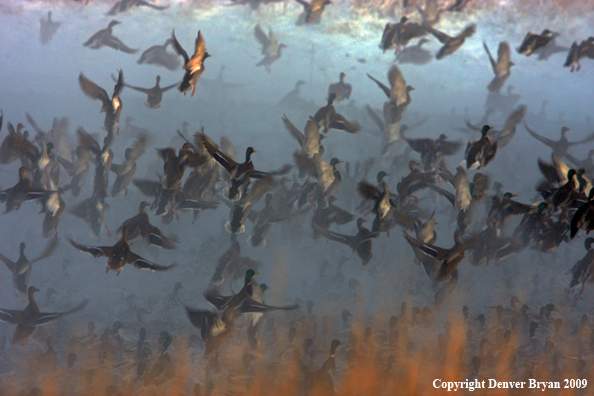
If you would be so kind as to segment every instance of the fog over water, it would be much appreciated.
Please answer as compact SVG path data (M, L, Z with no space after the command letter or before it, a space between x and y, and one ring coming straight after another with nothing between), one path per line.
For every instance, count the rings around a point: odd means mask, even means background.
M568 226L578 207L588 202L588 189L566 207L552 202L550 196L564 181L553 185L548 193L540 194L535 187L543 178L537 159L552 163L551 148L531 136L524 124L540 135L556 141L566 126L568 141L581 141L557 158L570 168L586 168L585 179L594 172L580 163L593 148L594 61L585 55L578 72L564 66L570 46L594 35L594 6L588 1L471 0L460 12L443 11L433 28L453 36L473 22L477 30L456 52L438 61L434 56L442 45L430 32L426 36L430 62L420 65L399 62L393 46L384 52L378 47L386 23L397 24L403 15L420 25L422 0L410 0L408 9L398 1L335 0L325 8L320 20L296 26L304 7L296 1L269 2L255 7L223 1L158 1L165 10L137 7L116 15L106 15L115 1L30 1L0 0L0 107L3 117L0 142L21 122L38 154L48 142L60 177L38 183L38 188L60 191L65 207L55 234L43 235L43 200L32 200L0 217L0 254L15 263L19 257L19 243L26 242L25 257L35 259L56 239L57 246L50 256L34 264L27 284L40 290L35 296L41 312L66 312L87 299L86 308L35 329L24 346L11 342L16 325L0 322L0 335L8 341L0 351L0 395L25 395L36 387L46 394L102 394L109 384L123 394L194 394L194 383L213 384L212 394L274 394L259 382L289 363L287 333L296 328L296 348L305 356L303 341L311 337L316 354L305 366L319 376L293 378L299 389L283 392L279 373L269 387L280 394L394 394L389 374L407 383L406 394L433 394L433 378L521 378L550 363L545 346L548 341L564 356L558 374L549 369L538 378L592 378L594 351L590 345L594 289L585 276L570 290L573 265L586 255L584 230L571 240ZM286 188L316 185L315 169L309 178L301 177L293 153L301 147L286 129L283 114L302 134L309 118L327 104L329 84L338 82L341 71L353 89L349 99L335 101L335 111L360 127L356 134L321 126L323 154L309 161L342 160L336 167L342 181L333 194L313 193L300 208L297 199L284 214L277 213L262 248L247 243L254 227L249 219L237 238L242 255L256 261L254 281L267 284L264 303L274 306L300 305L296 310L267 312L261 321L255 349L248 341L245 313L235 320L235 330L214 356L205 356L199 329L190 324L185 307L215 311L202 294L212 285L216 266L232 244L226 224L236 203L223 197L229 174L214 161L211 168L221 172L213 202L215 209L183 210L156 216L156 205L146 208L151 223L176 242L173 251L151 246L139 235L130 250L153 264L175 266L165 271L144 271L127 264L119 274L104 271L107 257L96 258L73 247L67 238L86 246L111 246L119 240L118 227L137 212L142 200L152 204L155 198L143 194L133 181L115 198L111 193L117 174L109 171L106 199L109 209L98 235L72 210L93 195L97 153L92 153L88 177L76 197L64 162L75 162L80 126L96 139L98 152L113 151L113 165L124 162L126 149L148 135L145 153L139 157L134 178L158 182L165 175L157 149L171 147L177 153L185 142L177 130L193 144L190 154L212 160L197 134L201 129L216 145L226 136L241 164L248 146L256 150L251 157L256 171L273 172L288 164L293 168L270 179L273 208L278 211ZM364 180L384 191L375 178L381 170L390 174L384 178L398 212L424 223L435 213L437 240L415 253L429 255L430 247L452 248L459 210L434 188L399 191L414 159L435 185L455 196L457 191L433 165L425 168L420 154L410 149L405 139L439 138L442 133L461 147L442 161L454 176L470 140L479 141L484 123L501 132L513 111L523 111L507 144L500 143L489 166L466 171L470 182L478 171L491 181L464 238L477 239L487 228L487 218L495 196L500 201L508 191L533 214L545 199L548 220L540 223L530 241L521 244L514 233L524 213L499 226L496 238L509 238L509 253L477 266L469 264L475 242L457 268L457 283L448 276L430 279L402 232L417 238L414 227L399 224L372 235L372 257L367 265L333 233L356 235L359 216L371 231L374 221L373 204L363 205L357 184ZM180 63L174 69L137 63L143 51L170 38L174 29L178 42L192 57L197 31L201 32L209 54L194 94L183 94L175 87L164 93L159 109L148 108L146 95L125 86L120 94L122 106L119 128L108 148L101 104L82 93L80 73L111 95L119 69L127 85L151 88L159 74L162 87L181 82L183 60L170 45L166 51ZM382 121L386 96L366 74L389 86L387 73L395 64L412 90L410 104L392 125L412 127L388 147L365 106L369 105ZM517 53L527 32L541 33L545 28L555 33L554 45L566 47L545 60ZM495 58L501 41L508 41L514 65L499 94L488 93L493 74L483 41ZM0 164L0 191L16 185L20 166L32 168L26 178L38 181L38 159L28 151ZM331 226L314 240L313 213L326 206L329 194L336 197L335 205L354 215L352 221ZM28 305L27 294L16 290L9 265L0 267L0 309L19 310ZM265 56L253 32L257 24L287 46L268 71L255 65ZM454 368L451 377L438 370L449 366L437 339L448 322L453 326L452 356L463 345L465 369ZM137 53L130 54L104 46L96 51L82 44L116 18L113 34ZM332 387L317 372L327 358L333 338L348 344L338 348ZM512 373L497 346L507 329L512 333L517 362ZM246 268L241 268L216 289L224 296L241 291ZM40 21L50 11L60 25L48 44L40 43ZM146 379L165 353L170 354L172 371L159 381ZM557 248L545 253L537 241L552 242L543 235L555 225L562 227ZM145 359L136 354L139 329L145 328L152 355ZM356 388L352 368L378 375L365 378L380 389ZM390 344L389 317L398 316L399 347ZM408 378L406 368L423 364L431 367L416 380ZM477 351L482 339L489 340L493 361ZM298 99L280 101L303 79ZM175 338L162 354L162 330ZM53 360L46 361L50 335L55 341ZM431 310L415 324L414 308ZM384 374L389 355L396 357L395 369ZM184 186L194 170L193 163L181 174ZM84 381L91 368L99 379L91 385ZM96 324L95 339L86 334L89 320ZM104 332L118 321L124 326L114 334ZM65 128L51 127L55 119L66 117ZM472 365L474 356L482 356L481 372ZM263 194L253 211L263 211L266 199ZM540 325L533 337L527 337L532 321ZM70 353L79 356L73 368L67 369ZM45 132L40 138L25 113ZM345 325L340 315L346 308L352 315ZM505 308L504 318L497 320L496 305ZM364 334L367 327L372 330L373 347ZM0 148L0 159L5 159L8 143ZM462 306L468 306L469 320L463 320ZM568 394L589 394L591 386ZM137 374L139 363L145 364L145 374ZM246 352L255 360L245 367ZM250 189L258 184L263 179L252 178ZM485 329L476 319L485 314ZM438 1L444 9L455 2ZM562 329L556 329L555 319L562 319ZM556 311L540 310L553 303ZM532 316L520 311L524 303ZM470 131L467 121L480 129ZM49 287L58 293L48 298Z

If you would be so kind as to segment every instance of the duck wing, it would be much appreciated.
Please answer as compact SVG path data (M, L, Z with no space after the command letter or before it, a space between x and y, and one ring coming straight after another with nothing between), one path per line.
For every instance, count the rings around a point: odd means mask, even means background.
M399 105L407 101L406 82L398 66L394 65L389 69L388 75L388 79L391 88L390 91L389 99Z
M184 61L184 67L190 60L190 59L187 53L181 46L177 40L175 35L175 31L173 29L172 36L172 45L174 49L177 54L183 57Z
M70 238L66 237L67 241L69 241L71 245L80 251L85 252L90 254L96 258L104 256L108 256L113 246L99 246L95 247L91 246L87 246L77 243Z
M174 264L166 266L159 265L151 262L132 252L130 256L131 260L130 264L134 265L138 269L144 269L152 271L165 271L170 269L176 265Z
M22 311L12 310L1 308L0 309L0 321L2 321L11 324L18 324L19 316L21 315Z
M46 247L40 256L31 261L26 265L22 267L18 274L19 275L21 275L25 273L33 264L42 260L50 256L54 252L60 242L57 239L53 238L48 243Z
M110 35L108 39L105 41L104 45L105 45L116 50L126 53L131 54L138 52L138 49L133 49L127 46L118 38L116 36Z
M0 260L4 262L11 273L15 273L14 272L16 268L16 264L12 261L6 257L4 255L0 254Z
M391 91L392 90L375 78L373 77L368 73L366 73L368 77L369 78L377 84L379 88L383 91L388 98L390 98Z
M232 170L238 166L238 163L222 152L210 141L204 133L200 133L199 135L202 142L206 150L221 166L227 170L230 174Z
M489 60L491 64L493 72L496 76L498 76L497 67L497 63L493 57L486 42L487 41L483 41L483 47L485 50L489 58Z
M302 148L304 146L305 142L305 135L298 130L292 123L284 113L282 119L284 125L287 130L291 135L299 144Z
M89 302L88 300L85 300L74 308L68 311L57 313L39 313L34 325L43 325L49 323L62 317L66 315L74 313L79 311L83 309L87 306Z
M107 92L92 81L84 76L82 72L79 75L79 84L84 94L89 97L95 100L100 100L104 106L109 106L111 102Z
M542 136L538 134L529 128L526 122L524 122L524 125L529 134L546 145L552 148L556 147L557 142Z
M258 42L262 45L263 49L262 50L262 54L266 54L266 49L269 45L270 43L270 39L262 29L259 23L254 28L254 35Z
M454 39L450 36L430 26L424 26L425 30L432 34L435 37L443 44L447 44Z

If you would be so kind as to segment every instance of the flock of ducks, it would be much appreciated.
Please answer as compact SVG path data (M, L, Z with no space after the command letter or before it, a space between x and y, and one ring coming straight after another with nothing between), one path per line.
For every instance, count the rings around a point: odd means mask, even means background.
M126 87L148 95L145 104L153 112L160 108L164 93L174 88L193 97L210 58L203 32L198 29L191 57L180 44L173 30L163 43L144 50L137 62L179 72L179 82L161 88L159 75L151 89L126 84L123 70L118 70L112 95L81 72L77 80L83 95L101 103L100 112L105 114L102 139L78 127L76 149L68 152L67 121L55 119L50 132L43 132L28 113L27 120L36 133L32 141L24 124L1 123L0 165L20 162L17 184L0 192L6 213L30 209L30 200L40 203L43 212L42 237L51 238L37 259L27 260L24 241L16 262L0 254L13 278L15 292L27 296L28 305L21 310L0 308L0 320L15 326L10 343L24 346L36 328L85 309L87 300L64 312L42 313L35 300L36 287L29 284L33 264L49 258L57 249L60 219L64 213L83 219L97 238L106 228L110 206L124 199L138 199L138 193L128 195L131 183L147 198L140 201L138 213L121 222L114 245L88 246L62 231L72 248L92 256L118 275L127 264L154 272L173 271L179 264L157 264L131 251L139 237L153 247L174 251L180 242L151 223L151 211L170 229L184 212L200 225L200 213L227 205L230 213L224 227L230 238L227 250L217 259L203 297L210 309L186 305L187 324L198 328L202 342L193 334L186 342L162 330L157 341L147 340L146 310L130 303L130 326L139 330L137 343L121 333L127 325L117 321L100 336L92 321L83 335L71 335L62 353L68 368L57 369L56 338L43 332L40 338L48 347L42 358L71 387L58 394L161 394L175 388L177 394L187 394L186 383L192 383L190 394L284 394L392 394L397 388L412 395L430 391L430 380L453 372L462 379L590 378L594 349L594 324L586 314L573 329L551 302L536 313L514 296L507 307L497 304L492 315L487 312L470 313L466 304L454 322L447 321L435 338L435 313L456 289L464 259L474 266L498 263L529 248L547 255L594 228L594 189L587 175L594 170L593 151L582 161L569 151L594 141L594 133L578 141L569 141L565 126L558 141L542 135L527 126L525 105L512 107L501 130L488 124L489 111L476 126L467 120L466 132L477 135L464 144L443 134L436 138L410 135L424 123L403 125L415 88L408 84L399 65L390 65L386 79L366 75L386 96L380 116L369 104L363 112L379 127L381 160L352 164L326 155L333 140L349 138L366 128L334 106L349 101L354 90L343 71L324 93L328 101L295 123L282 114L282 124L298 145L286 164L275 170L259 170L257 144L246 148L243 163L230 140L224 136L218 145L203 128L191 137L178 130L184 144L156 150L163 169L157 180L136 178L137 164L149 145L150 134L139 132L119 164L111 148L120 137L120 116L126 112L121 96ZM323 260L314 288L333 289L346 307L336 318L315 312L313 299L277 306L264 303L267 286L256 281L262 263L241 254L242 233L250 246L264 250L271 231L290 233L290 229L351 248L338 262L333 277L326 273L330 263ZM353 277L345 287L343 264L355 258L373 274L374 243L382 238L398 238L397 225L415 257L411 271L424 271L435 299L430 306L410 308L403 302L399 314L389 315L387 323L360 327L350 311L361 284ZM380 51L395 50L397 63L421 65L453 56L481 27L473 23L451 36L435 28L452 13L464 14L477 5L469 0L452 1L425 0L423 7L409 0L398 6L399 22L387 24L378 35ZM536 185L537 201L520 202L485 170L497 166L497 154L510 143L522 121L530 136L551 149L551 161L537 160L543 179ZM590 37L567 48L555 44L559 34L546 29L540 34L528 32L515 51L521 56L536 55L545 62L556 53L567 52L565 67L580 71L582 59L594 59L594 38ZM510 43L501 41L495 58L486 42L482 43L494 75L487 87L489 104L497 103L514 65ZM573 274L567 289L579 297L588 283L594 283L594 238L586 237L584 258L559 270ZM254 66L263 66L268 74L285 47L270 28L267 34L258 23L252 31L264 57ZM82 44L89 49L138 53L113 34L115 19ZM331 0L295 1L304 7L296 25L319 24ZM436 209L448 213L454 245L438 246ZM167 8L144 0L119 0L106 14L112 16L141 6L164 12ZM278 104L282 109L312 107L298 95L302 80ZM47 46L60 26L49 14L41 20L40 43ZM179 373L180 361L184 356L201 367L201 377ZM182 303L177 293L185 287L179 281L163 306L162 313ZM4 336L0 345L0 373L12 370ZM256 8L279 0L232 0L231 6L247 3ZM433 35L442 45L433 56L423 47ZM226 295L222 287L240 279L244 283L239 292ZM91 196L80 201L90 172L93 176ZM121 372L117 386L105 378L108 371ZM366 180L375 165L379 166L374 183ZM65 195L80 200L66 210ZM56 290L48 288L46 303L51 303ZM513 231L508 225L514 217L521 217ZM45 394L40 384L28 394ZM173 382L184 379L184 386L171 388ZM337 226L347 229L352 224L350 233L337 232ZM224 87L221 68L217 87Z

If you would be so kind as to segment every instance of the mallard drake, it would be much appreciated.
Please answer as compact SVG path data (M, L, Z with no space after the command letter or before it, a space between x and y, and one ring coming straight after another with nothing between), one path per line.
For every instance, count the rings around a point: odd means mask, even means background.
M78 79L81 89L85 95L92 99L101 101L102 106L100 112L105 112L104 128L110 134L115 128L119 135L119 124L122 108L122 102L120 98L120 94L125 85L124 82L123 71L119 69L118 78L111 99L107 94L106 90L100 87L92 81L84 76L85 75L81 72Z
M456 154L460 149L462 145L461 142L453 141L448 141L448 136L441 134L438 139L425 138L413 139L406 139L406 141L413 150L421 154L421 160L424 165L424 170L427 171L436 169L445 156L450 156Z
M330 351L330 355L315 373L313 380L313 391L316 393L331 395L335 395L334 382L334 376L336 372L335 354L338 347L345 344L345 343L335 339L331 341Z
M204 133L200 133L199 136L206 150L228 173L230 177L229 186L223 189L223 193L226 198L235 201L241 199L248 187L250 182L250 178L262 179L269 176L286 174L291 168L289 164L274 172L263 172L255 170L250 156L257 151L251 146L246 149L246 159L244 163L238 163L231 158L216 147L208 137Z
M112 34L112 28L117 25L122 23L116 20L111 20L106 28L100 30L90 37L83 45L92 49L99 49L104 46L107 46L116 50L131 54L138 52L138 49L133 49L127 46L118 38Z
M390 121L389 124L398 122L401 118L403 113L411 102L410 92L414 90L415 88L407 84L399 68L395 64L388 70L388 81L390 85L390 89L378 80L368 74L367 75L371 80L375 82L388 98L388 102L384 106L384 119Z
M177 55L173 53L167 52L167 47L174 42L171 38L168 38L163 45L155 45L150 47L142 53L139 59L137 60L137 64L145 64L161 66L173 71L179 68L180 64L179 60Z
M28 260L24 252L26 246L25 242L22 242L19 247L20 252L19 257L15 263L0 253L0 258L6 265L9 271L12 273L15 290L22 293L26 293L32 270L32 265L50 256L55 250L58 244L58 240L54 239L49 241L41 255L33 260Z
M146 269L152 271L166 271L175 265L164 266L158 265L144 259L131 251L129 246L126 241L127 237L127 229L123 227L121 240L112 246L99 246L95 247L82 245L77 243L67 236L67 240L72 244L71 245L80 251L88 253L96 258L104 256L108 258L106 265L106 274L111 268L118 276L126 263L133 265L138 269Z
M110 170L115 173L117 177L112 187L111 196L114 197L118 195L122 190L125 190L125 196L128 192L128 186L132 180L136 171L137 167L136 161L144 154L149 140L148 134L140 134L137 138L133 145L133 146L126 148L125 153L125 161L121 164L117 165L112 163L110 166Z
M430 41L423 37L418 40L417 44L409 46L405 48L398 52L396 59L399 64L405 64L424 65L430 62L433 58L431 52L422 46Z
M314 239L318 239L319 235L316 228L321 228L328 231L332 224L337 223L335 224L343 225L350 222L354 219L354 215L339 207L333 204L338 199L331 195L327 201L329 206L319 205L316 209L312 218L312 226ZM317 227L313 227L314 223Z
M326 135L330 129L340 130L351 133L357 133L360 129L360 125L356 122L350 122L344 117L336 112L333 103L336 98L336 93L329 93L327 105L321 108L315 113L314 118L320 128L323 128L323 131Z
M573 216L571 222L571 231L570 236L573 240L577 234L580 230L584 230L589 234L594 228L594 188L589 191L588 202L579 207Z
M559 140L557 141L552 140L541 135L529 128L526 122L523 123L530 135L536 139L552 149L555 156L561 158L567 156L567 152L570 147L575 145L579 145L587 143L594 141L594 133L588 135L585 139L578 141L570 142L567 138L566 133L571 130L565 126L561 128L561 135Z
M357 221L357 227L358 231L356 235L353 236L341 234L323 229L319 227L314 223L312 223L312 227L322 236L328 239L345 244L351 248L358 255L361 260L363 265L366 266L372 258L372 239L379 237L382 232L372 232L362 225L367 221L360 217Z
M80 304L71 310L59 313L45 313L40 311L34 298L34 294L40 290L31 285L27 290L28 299L29 303L26 308L20 311L0 308L0 320L10 324L14 324L17 326L11 339L11 343L21 345L25 345L29 337L34 331L36 326L47 324L64 316L84 309L88 303L88 300L85 300Z
M304 10L302 15L299 19L297 24L299 25L301 20L307 24L313 21L316 21L320 19L325 9L325 6L332 4L331 0L312 0L308 3L307 1L303 0L294 0L303 6Z
M558 34L553 32L548 29L544 29L541 34L538 34L530 32L527 33L519 47L517 48L517 52L528 57L551 42Z
M580 295L583 291L586 283L590 283L594 282L594 272L592 271L594 268L594 249L591 248L594 242L594 238L589 237L584 241L584 245L587 252L585 256L575 264L569 272L572 273L572 279L570 282L570 289L580 284L583 286L580 292Z
M263 264L259 261L253 260L245 256L241 256L241 248L236 234L231 234L231 245L227 251L218 259L214 274L212 276L209 282L209 286L220 286L227 282L227 281L232 282L244 276L247 270L252 269L256 270Z
M169 6L159 6L151 3L145 0L120 0L108 11L106 15L114 15L128 11L134 7L138 7L142 6L151 8L157 10L161 11L167 9Z
M530 205L523 204L513 200L512 198L518 196L509 192L506 192L501 199L497 196L493 196L493 203L488 213L488 225L491 225L491 219L494 223L494 227L499 230L502 230L510 219L515 215L524 214L531 210Z
M151 224L149 217L145 210L147 206L151 206L147 201L141 201L138 214L124 221L121 227L117 231L118 233L122 232L124 228L127 229L126 242L132 243L140 236L145 239L148 244L166 249L176 249L175 239L165 237L159 229Z
M345 83L344 79L346 75L343 71L339 75L339 82L335 83L331 83L328 88L328 95L334 93L336 96L335 101L338 102L349 99L352 92L352 88L351 84Z
M587 40L583 40L578 46L578 42L574 42L569 50L567 58L564 67L571 67L571 72L575 72L573 71L576 70L575 65L577 62L577 72L581 69L580 61L585 58L594 59L594 36L590 36Z
M50 43L54 35L60 26L60 22L54 21L52 19L52 12L48 11L46 19L42 18L40 20L40 31L39 40L42 45L46 45Z
M493 137L487 136L487 133L493 128L488 125L484 125L481 131L482 138L477 141L470 140L467 145L465 156L465 160L460 164L471 170L484 168L494 159L497 149L497 143Z
M483 46L489 58L495 76L486 89L493 93L498 93L501 89L511 74L511 67L516 64L511 59L511 50L508 42L503 41L499 43L497 58L497 62L493 57L486 42L483 42Z
M129 88L143 93L147 95L147 100L145 104L148 108L155 109L160 108L163 95L163 93L177 86L178 83L173 84L163 87L160 86L161 77L157 74L155 85L151 88L146 88L138 87L126 84L124 85Z
M264 57L261 61L256 64L256 66L264 66L266 71L269 73L271 72L271 64L280 59L282 49L287 47L284 43L279 43L277 38L270 28L268 36L262 29L258 23L254 29L254 33L256 40L261 44L262 48L261 52Z
M204 63L205 59L211 56L206 50L206 46L204 38L199 29L195 42L194 53L191 58L190 58L185 50L181 46L177 40L174 31L172 33L172 39L173 47L177 54L183 57L184 64L182 67L185 71L182 81L178 86L179 91L185 94L191 90L193 96L195 91L196 85L205 69Z
M476 31L476 24L470 24L463 29L458 35L454 36L450 36L430 26L424 26L426 30L438 39L443 45L437 53L435 59L440 60L447 56L451 55L459 49L464 43L466 39L471 37Z
M267 178L260 179L253 183L251 190L242 196L240 200L236 201L231 210L229 220L225 225L226 230L234 234L242 234L245 230L245 226L244 224L251 212L251 210L258 202L272 187L274 181L272 177L265 177Z

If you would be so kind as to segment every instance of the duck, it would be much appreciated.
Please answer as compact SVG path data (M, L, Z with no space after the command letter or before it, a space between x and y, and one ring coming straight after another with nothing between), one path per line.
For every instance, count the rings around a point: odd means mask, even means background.
M453 141L448 141L448 136L441 134L438 139L425 138L411 139L406 139L406 141L413 150L421 155L421 162L423 163L425 171L433 170L437 168L445 156L450 156L456 154L460 149L462 145L461 142Z
M401 120L402 115L411 102L410 92L415 90L414 86L407 85L403 75L398 66L394 65L388 70L388 81L390 85L389 88L378 80L367 73L368 78L375 82L378 86L385 94L389 101L384 106L384 118L390 121L389 124L395 123Z
M209 281L209 286L220 286L227 282L227 281L232 282L243 277L248 269L253 269L258 270L262 263L245 256L241 256L241 247L237 238L237 234L231 234L231 245L227 250L218 260L214 272Z
M580 284L583 286L580 293L583 292L586 283L590 283L594 282L594 272L592 272L594 265L594 249L591 248L594 242L594 238L589 237L584 240L584 245L587 252L585 256L575 264L569 272L572 273L572 279L570 282L570 288L573 288Z
M338 199L332 194L327 201L327 206L323 205L319 205L316 209L312 217L312 225L314 239L318 239L319 234L316 230L318 227L328 231L332 224L344 225L354 220L354 215L334 204ZM314 223L317 227L313 227Z
M435 185L436 179L435 172L421 172L418 168L418 166L422 165L412 159L409 163L409 167L410 173L402 178L401 182L397 186L400 202L407 202L411 196L416 199L413 195L415 192L427 188L433 190L444 196L455 207L455 195Z
M499 92L507 80L511 75L511 67L516 64L511 59L511 50L508 42L504 41L500 42L499 44L497 56L497 62L493 57L486 42L484 40L483 46L489 58L495 76L489 84L487 88L489 92L494 93L499 93Z
M128 192L128 186L134 177L137 167L136 161L144 154L149 140L149 134L143 133L138 136L133 145L125 149L125 161L121 164L110 164L110 170L115 173L117 177L112 186L111 196L114 197L118 195L121 191L125 191L125 197Z
M299 200L301 205L304 197L304 193L316 195L318 202L326 202L330 196L334 195L342 180L342 176L336 165L344 162L336 158L332 158L329 163L320 159L320 154L318 153L313 158L309 159L302 156L295 156L298 168L309 174L313 174L317 180L317 184L314 182L308 185L311 187L307 189L307 184L304 184L302 195Z
M576 237L579 231L580 230L584 230L589 234L594 228L594 188L589 190L588 198L588 202L580 206L577 210L573 216L571 220L571 227L570 236L572 239Z
M571 67L571 72L580 71L581 67L580 61L586 58L594 59L594 36L590 36L587 40L583 40L579 45L576 40L570 48L565 62L564 67ZM575 65L577 62L577 70Z
M497 196L493 196L493 203L488 213L488 225L490 225L492 220L495 229L502 230L510 219L515 215L524 214L529 212L531 208L530 206L516 201L511 198L518 196L510 192L506 192L501 199Z
M290 121L286 115L283 115L282 120L285 127L290 134L299 144L302 148L294 155L302 156L306 158L312 159L317 155L323 153L323 146L321 146L321 140L326 136L320 133L318 124L314 118L310 116L303 133ZM306 173L300 168L299 177L304 177Z
M382 34L379 47L383 50L384 53L391 48L395 48L395 54L398 54L402 47L406 47L407 45L412 39L419 38L427 34L427 30L420 24L412 22L408 22L409 20L407 16L402 16L399 22L394 24L387 23Z
M561 135L559 140L555 141L551 139L545 137L535 132L535 131L528 127L527 123L525 121L524 125L530 135L536 139L552 149L553 153L556 157L561 158L567 156L568 149L572 146L584 144L594 141L594 133L590 134L585 138L579 141L570 142L567 138L567 134L570 130L570 128L563 126L561 129Z
M339 82L335 83L331 83L328 88L328 96L332 93L336 94L335 102L340 102L349 99L351 95L352 91L352 85L344 82L346 75L343 71L339 75Z
M454 53L459 49L460 49L467 39L474 35L476 31L476 24L470 24L465 27L458 35L454 36L450 36L430 26L424 26L426 30L439 40L443 45L439 50L436 55L436 59L440 60Z
M271 28L267 36L258 23L254 29L254 33L255 37L262 47L261 53L265 56L261 61L256 64L256 66L264 66L265 70L269 73L271 72L271 65L278 60L279 60L282 55L282 49L288 47L282 43L279 44L278 40Z
M331 343L329 356L316 372L313 381L314 392L318 392L329 395L335 395L334 382L334 376L336 373L336 369L335 356L337 348L346 343L333 339Z
M27 293L29 303L22 311L0 308L0 320L10 324L16 325L15 331L11 339L11 343L19 345L24 345L28 342L28 337L32 334L37 326L45 325L62 317L79 311L85 308L88 304L88 300L85 300L73 309L63 312L50 313L40 312L39 308L34 298L34 294L41 291L33 286L28 286Z
M194 52L191 58L179 43L175 35L175 31L173 29L172 36L172 45L176 53L183 58L184 63L182 67L185 71L182 81L178 86L179 91L185 94L190 91L192 91L191 97L193 97L198 82L205 69L204 62L207 58L211 56L206 50L206 44L203 36L200 30L199 30L195 41Z
M487 266L491 260L499 261L514 253L519 252L524 246L522 239L511 237L506 237L500 236L500 226L496 218L489 218L487 224L487 229L485 230L476 237L474 246L468 257L469 262L475 266L479 266L486 262Z
M528 32L517 49L517 52L528 57L542 48L549 44L558 34L554 33L548 29L544 29L541 34L534 33Z
M56 158L60 164L67 172L71 178L68 187L74 197L80 196L86 183L90 170L90 166L89 164L90 160L94 158L94 154L92 152L82 145L78 145L74 151L76 158L72 162L56 154ZM81 128L76 132L78 133Z
M363 226L366 220L362 218L358 218L356 223L358 232L354 236L346 235L327 230L320 227L313 223L311 224L317 232L322 236L326 238L349 246L358 255L362 262L363 266L367 266L373 257L372 252L372 240L380 236L382 232L373 232Z
M176 70L180 67L180 63L177 55L173 53L167 52L167 47L173 43L173 39L168 38L163 45L155 45L150 47L142 53L140 57L137 61L137 64L143 64L154 65L164 67L172 71Z
M149 245L160 247L164 249L172 250L177 248L174 238L166 238L159 229L151 224L148 215L145 210L147 206L151 206L147 201L141 201L138 214L124 221L122 225L117 231L117 233L123 232L124 227L127 231L126 238L126 242L133 243L139 235L144 238Z
M147 100L145 103L146 106L151 109L155 109L160 108L163 95L163 93L171 89L177 87L178 83L173 84L163 87L160 86L161 77L157 74L155 85L151 88L145 88L134 86L127 84L125 86L133 90L141 92L147 95Z
M15 291L26 294L28 285L32 271L32 265L49 257L50 257L57 247L59 242L55 239L49 241L46 247L40 256L32 260L28 260L24 252L26 248L26 243L22 241L19 247L19 257L15 263L0 253L0 260L4 262L10 272L12 273L13 283Z
M54 239L58 237L58 233L57 228L60 222L62 216L66 208L66 204L61 195L68 189L66 188L58 188L54 181L50 180L49 185L49 189L53 192L49 192L44 198L42 202L42 208L41 212L45 213L44 219L42 225L42 238L48 238L54 235Z
M18 173L19 181L12 187L0 192L0 202L3 202L7 205L3 214L9 213L13 211L18 211L23 203L32 200L36 200L44 198L49 193L27 177L27 174L33 170L29 168L20 167Z
M471 140L468 142L465 154L465 159L461 164L470 170L485 168L494 158L497 151L497 143L493 137L486 135L493 128L488 125L484 125L481 131L481 139L475 141Z
M167 9L169 6L159 6L151 3L145 0L121 0L115 3L109 11L108 11L106 15L114 15L125 12L129 10L133 7L148 7L157 10L161 11Z
M331 0L312 0L308 2L304 0L294 0L302 5L304 10L297 23L298 25L302 24L301 21L303 21L306 25L314 21L319 21L324 11L326 6L332 4Z
M125 53L132 54L138 52L138 49L133 49L127 46L118 38L112 34L112 28L117 25L122 23L116 20L111 20L106 28L100 30L91 36L91 37L82 45L91 49L99 49L104 46L107 46L116 50L121 51Z
M82 252L86 252L96 258L104 256L108 258L106 265L106 274L111 268L118 276L126 263L133 265L138 269L144 269L152 271L165 271L170 269L175 265L162 266L149 261L132 252L127 242L127 229L123 227L121 239L114 246L88 246L77 243L69 237L66 238L74 248Z
M39 40L42 45L48 45L59 28L61 23L56 21L52 20L52 12L48 11L46 19L42 18L40 20L40 31Z
M28 131L22 131L24 127L23 123L18 123L16 128L9 122L7 125L8 134L4 139L0 147L0 164L9 164L17 160L21 161L22 166L29 168L34 166L35 159L39 157L39 150L28 138Z
M279 216L275 213L272 201L273 201L273 194L267 193L264 198L265 204L264 208L259 211L251 210L247 218L252 222L253 226L251 235L248 237L247 241L252 247L259 248L266 246L266 237L270 231L274 223L280 222L286 218Z
M336 93L333 92L329 94L327 105L321 108L315 113L314 118L320 128L323 128L324 134L327 134L330 129L334 129L344 131L353 134L359 132L361 126L356 122L350 122L344 117L336 112L333 103L336 98Z
M100 101L102 105L100 112L105 112L104 128L109 134L115 130L118 135L119 133L119 122L123 106L120 95L125 85L123 71L119 69L118 73L118 77L111 99L105 90L89 79L81 72L78 79L80 87L84 94L89 98Z
M260 179L254 182L249 192L245 193L240 200L236 201L231 210L229 220L225 225L226 230L234 234L242 234L245 230L245 222L248 218L252 209L258 202L272 187L274 181L272 177L265 177L267 178Z

